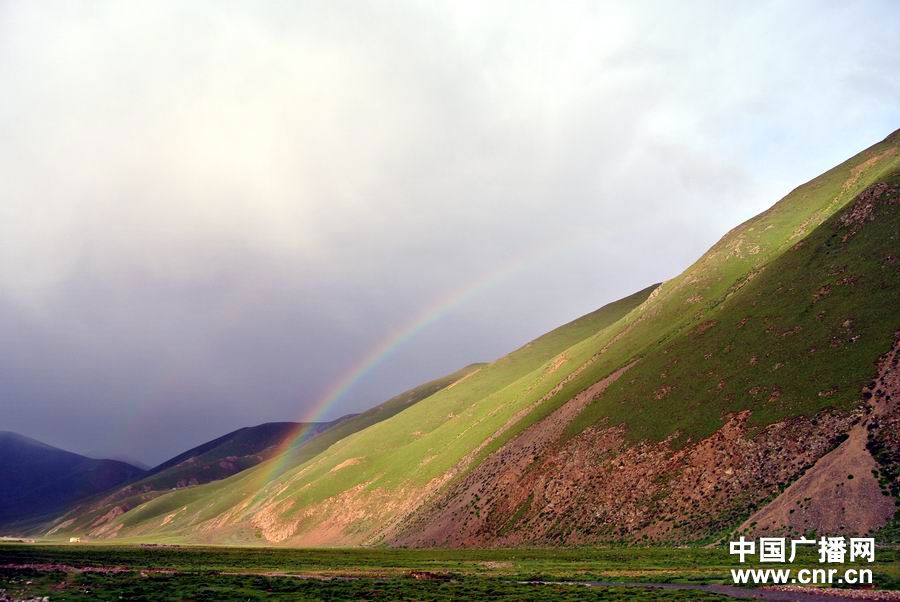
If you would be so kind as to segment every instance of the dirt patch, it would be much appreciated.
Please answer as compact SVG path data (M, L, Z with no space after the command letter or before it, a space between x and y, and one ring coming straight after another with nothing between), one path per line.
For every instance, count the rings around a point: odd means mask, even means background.
M453 575L446 573L438 573L430 571L409 571L409 576L417 580L438 581L449 581L453 579Z
M900 186L880 182L871 186L858 195L851 207L840 216L839 223L850 231L843 235L841 241L845 242L851 238L867 223L875 220L877 209L882 205L895 205L900 203Z
M115 506L106 513L95 520L90 526L94 528L114 520L120 516L125 513L125 510L119 506Z
M345 468L352 466L357 465L361 463L363 459L362 457L354 457L348 459L333 467L329 472L332 473L337 472Z
M164 526L170 523L178 514L186 509L186 507L179 508L180 509L165 516L159 526Z
M883 159L893 156L897 151L896 147L891 147L879 154L871 157L854 167L850 171L850 175L846 181L842 184L842 190L847 191L853 188L858 182L862 174L868 169L872 167Z
M252 515L250 522L261 534L267 541L276 543L283 541L295 533L299 521L285 518L286 512L292 508L294 504L293 500L282 500L268 503L264 505Z
M564 354L559 354L553 361L546 369L546 374L548 375L553 373L557 371L569 358Z
M18 564L6 564L0 565L0 568L18 570L31 570L45 572L88 573L116 574L137 572L157 574L175 574L177 571L169 569L153 568L148 568L138 569L134 567L121 565L103 566L79 566L57 563L22 563Z
M819 225L845 202L858 184L863 173L885 159L893 156L898 151L894 146L880 153L872 156L852 168L848 176L837 195L823 208L810 215L791 235L788 240L805 237L810 230Z
M447 390L451 389L481 371L481 368L477 368L453 382L446 387Z
M46 535L50 536L70 526L76 521L73 517L72 519L68 519L63 521L56 525L54 527L47 531Z
M877 464L866 449L867 430L861 422L851 429L848 438L835 449L818 460L815 465L773 501L751 516L741 527L753 536L786 534L799 535L814 530L825 533L838 533L850 535L864 535L886 523L893 515L895 507L893 498L883 495L877 481L872 474Z
M712 320L707 320L698 325L694 330L694 334L698 336L703 334L710 329L717 325L718 321L714 319L710 319Z

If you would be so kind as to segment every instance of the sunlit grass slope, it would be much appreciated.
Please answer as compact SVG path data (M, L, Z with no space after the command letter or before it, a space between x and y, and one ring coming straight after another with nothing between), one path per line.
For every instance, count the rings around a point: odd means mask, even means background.
M365 498L368 492L390 490L407 499L418 499L409 489L422 490L457 464L524 408L541 398L558 382L557 374L570 370L570 360L562 353L576 343L598 336L649 296L655 285L564 325L496 361L487 365L390 418L339 440L318 456L285 472L277 461L266 463L226 480L168 494L122 516L123 536L184 537L201 540L252 541L261 539L272 540L273 533L266 535L264 528L250 526L261 509L288 500L291 507L300 510L351 490ZM352 532L364 534L380 527L378 511L353 521ZM380 504L381 493L369 500L392 516L400 507ZM308 528L316 528L316 518L310 519ZM320 517L328 522L327 512Z
M340 422L314 438L292 447L286 452L286 457L279 460L280 471L288 470L314 457L345 437L387 419L396 414L481 369L486 364L474 363L448 375L415 387L396 396L381 404L362 413Z

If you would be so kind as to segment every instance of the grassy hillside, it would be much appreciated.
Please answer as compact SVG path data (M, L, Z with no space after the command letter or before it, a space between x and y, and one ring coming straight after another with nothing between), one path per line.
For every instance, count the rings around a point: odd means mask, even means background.
M862 388L872 376L876 359L890 348L900 324L895 304L900 297L900 279L893 257L899 247L897 205L885 205L873 221L855 233L844 225L847 215L835 215L786 252L758 269L754 278L717 303L708 304L698 325L652 346L627 378L614 383L605 395L584 412L573 426L573 432L606 417L614 424L626 424L632 441L646 438L659 441L677 432L682 439L706 437L722 426L725 414L752 409L751 424L760 427L792 416L812 416L826 408L848 409L860 401ZM888 182L900 179L895 171L892 177L878 178Z
M681 275L603 308L542 337L388 419L342 438L320 453L281 472L265 464L227 480L162 496L116 519L115 532L121 537L220 542L247 542L334 545L390 541L400 531L428 524L409 519L453 507L454 514L443 517L442 531L463 528L456 518L462 510L482 522L485 496L524 485L529 470L540 474L529 486L544 488L561 478L556 496L533 508L531 495L522 514L553 521L556 508L595 486L595 496L634 497L634 515L609 514L610 518L638 524L655 507L623 480L621 491L602 488L604 482L615 482L596 458L629 457L634 480L660 467L642 464L641 450L652 449L662 458L675 458L670 451L711 434L724 425L729 411L752 410L751 426L757 429L785 418L811 415L824 408L847 409L853 405L879 354L886 352L896 326L888 299L896 298L896 269L885 254L895 243L896 222L891 215L844 240L836 231L833 216L873 184L893 178L900 165L900 134L895 134L790 193L769 210L735 228ZM691 501L698 487L680 480L679 462L706 460L682 455L645 486L663 496L672 492L670 480L686 488L671 498ZM756 479L758 471L731 485L738 491L750 487L756 501L779 483ZM818 437L792 469L827 452L828 437L813 427L805 433ZM594 521L598 515L579 515L575 507L565 531L532 529L554 540L575 532L572 520ZM587 483L564 480L575 461L600 471ZM623 447L580 436L614 427L623 434ZM471 532L471 543L496 533L488 523ZM526 472L504 472L506 461L524 462ZM502 517L517 506L489 508ZM562 437L540 437L562 426ZM502 500L503 504L524 504L525 490L522 498ZM465 508L444 503L454 495ZM710 447L708 458L723 452Z
M119 519L122 536L185 539L228 541L278 541L280 520L266 523L255 517L274 504L286 503L297 509L309 508L349 489L363 495L362 504L371 508L352 521L354 531L363 534L400 515L400 508L382 504L383 498L366 494L383 488L401 485L422 489L484 443L491 434L547 393L557 383L556 374L565 370L569 360L563 352L577 342L597 336L648 297L655 285L563 326L535 340L512 353L477 370L391 418L341 439L320 455L282 474L275 463L265 464L223 481L172 493L139 507ZM314 539L319 528L330 529L328 512L315 514L326 524L319 523L315 517L307 520L306 530ZM420 497L407 487L396 495L413 501ZM357 499L346 508L360 503ZM290 518L298 523L304 519Z
M885 524L896 509L897 437L883 436L900 418L898 379L889 375L896 371L900 278L895 251L900 247L900 168L894 168L785 252L755 269L756 274L704 309L689 327L661 334L611 376L596 382L589 372L619 365L615 343L570 383L588 382L592 389L563 392L546 403L539 422L510 441L435 500L410 516L392 542L415 546L576 544L643 538L682 542L721 537L754 511L773 501L764 526L750 521L747 527L794 535L815 530L864 534ZM640 308L620 342L641 331L641 316L654 309L652 300ZM779 494L802 476L803 483L780 499Z
M776 337L740 339L741 346L726 350L727 342L714 341L725 328L709 331L709 337L682 338L678 350L666 351L679 336L692 332L699 334L711 326L709 320L719 320L722 304L759 276L767 282L779 277L779 268L763 271L763 267L793 248L803 248L807 236L873 183L886 179L900 167L900 135L896 134L798 188L768 210L735 228L683 273L662 285L652 299L617 325L623 336L604 358L592 365L559 392L557 402L562 403L629 360L653 354L644 365L638 366L626 379L611 386L609 393L574 424L571 433L577 432L605 415L629 425L631 437L660 439L680 428L687 435L703 436L722 424L721 414L690 404L699 400L687 372L718 369L723 377L736 375L744 361L748 367L752 357L770 353ZM771 328L783 330L811 325L810 318L797 315L810 305L807 298L799 299L804 287L820 275L825 282L828 258L819 254L818 265L803 267L786 259L799 283L785 279L782 287L771 287L766 305L752 311L745 307L731 325L724 317L722 323L732 329L745 317L757 316L755 323L739 334L743 337ZM783 379L787 394L779 406L785 409L757 414L755 420L762 425L794 412L786 403L810 392L808 385L798 389L801 378ZM732 397L732 410L746 402L746 396L736 394L752 377L744 373L741 378L725 378L727 388L720 398ZM832 400L796 409L807 413L830 403L848 403L853 394L845 387ZM877 341L871 339L849 349L868 349L870 354L879 341L882 354L893 331L888 329ZM631 386L648 409L620 408ZM805 369L807 349L792 359L797 369ZM699 341L712 341L700 356L693 353ZM664 393L665 402L652 409L651 400ZM704 357L714 347L717 355L714 366ZM758 385L771 387L778 384L769 378ZM867 258L854 258L856 271ZM777 344L790 346L789 334ZM764 322L771 310L775 324ZM780 358L795 350L783 347ZM766 368L772 368L779 361L766 361ZM866 353L869 368L875 356ZM855 289L848 288L837 291L842 295ZM860 283L859 292L872 281ZM812 270L808 277L801 274L806 269ZM864 362L860 359L855 365L858 370ZM683 351L692 352L682 360ZM660 354L667 356L668 361L659 359ZM668 364L669 370L657 369Z
M474 363L448 375L423 384L406 391L371 409L343 420L315 438L292 447L286 451L287 457L279 461L279 472L283 472L299 465L321 453L337 442L352 434L389 418L411 406L481 369L486 364Z

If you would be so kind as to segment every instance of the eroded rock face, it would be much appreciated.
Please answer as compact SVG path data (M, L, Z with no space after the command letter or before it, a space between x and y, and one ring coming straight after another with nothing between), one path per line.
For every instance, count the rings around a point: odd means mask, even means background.
M859 226L874 220L877 207L881 204L897 204L900 200L898 196L898 186L880 182L869 187L857 196L851 207L840 216L839 221L842 226L851 228L852 233L858 230Z
M799 535L812 530L820 532L860 535L871 533L888 522L896 512L897 470L900 465L900 413L896 399L898 384L897 362L900 345L900 341L880 360L876 377L862 392L866 401L864 417L850 429L845 440L835 449L824 456L783 493L748 519L741 527L754 535ZM873 456L872 449L877 454L879 461Z
M626 445L621 428L590 428L561 446L536 444L526 431L519 437L522 441L499 451L423 517L421 523L395 541L403 545L438 546L516 545L556 543L569 545L623 540L696 541L731 528L757 506L804 472L819 458L840 443L842 437L864 415L824 412L812 420L803 418L775 424L752 436L747 430L748 411L730 417L725 426L710 437L676 450L670 440L654 444Z

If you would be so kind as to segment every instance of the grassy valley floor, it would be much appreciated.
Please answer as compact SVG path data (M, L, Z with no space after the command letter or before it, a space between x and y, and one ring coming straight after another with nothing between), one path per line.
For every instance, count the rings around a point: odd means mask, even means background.
M0 543L0 601L47 597L51 600L233 600L273 599L294 600L340 599L395 600L505 599L510 600L725 600L730 598L711 592L695 590L665 590L609 585L587 587L584 582L730 584L730 569L742 566L722 548L615 547L567 549L415 550L371 548L319 549L79 545L36 545ZM876 589L900 589L900 569L897 550L879 550L872 565ZM823 567L811 553L789 565L794 569Z

